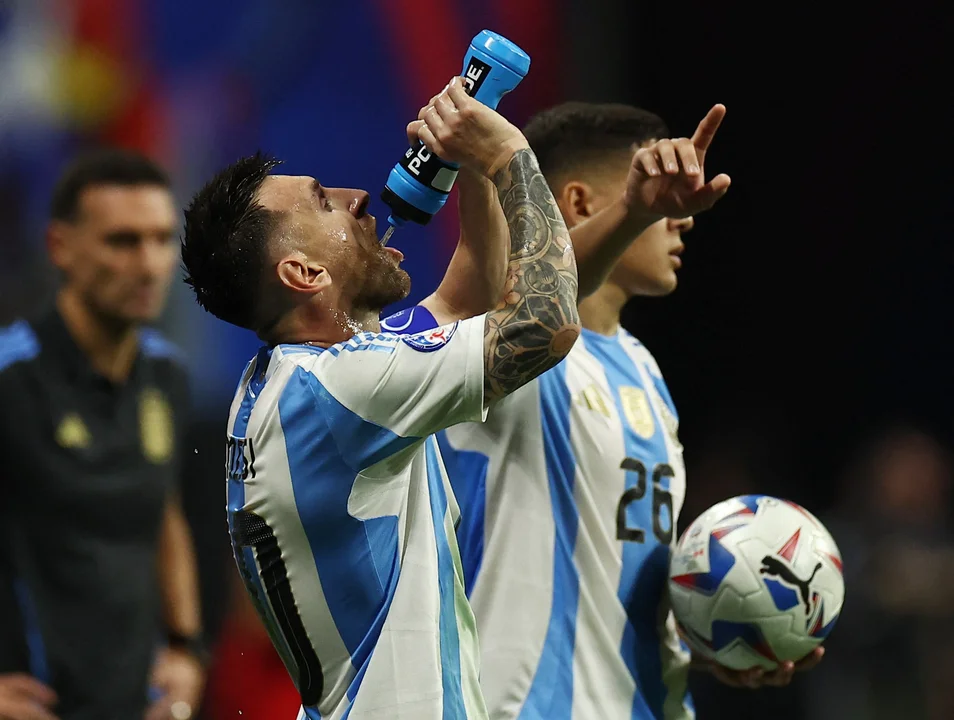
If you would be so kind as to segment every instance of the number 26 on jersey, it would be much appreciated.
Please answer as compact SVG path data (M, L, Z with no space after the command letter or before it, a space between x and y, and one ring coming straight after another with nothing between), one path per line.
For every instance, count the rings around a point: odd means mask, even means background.
M622 494L618 505L616 517L617 539L621 541L644 543L646 529L629 523L628 510L631 505L643 501L648 491L652 492L651 503L651 522L653 534L660 544L667 545L671 543L673 531L673 501L671 493L663 485L663 480L676 476L673 469L669 464L660 464L655 467L652 474L652 488L648 488L648 472L646 467L639 459L626 457L619 467L627 472L629 488ZM639 515L645 517L645 513L640 511Z

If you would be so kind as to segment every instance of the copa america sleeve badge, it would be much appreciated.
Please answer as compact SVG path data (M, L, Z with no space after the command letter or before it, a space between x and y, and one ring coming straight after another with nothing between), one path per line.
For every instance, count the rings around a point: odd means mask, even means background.
M432 352L439 349L448 343L456 331L459 321L457 321L452 324L442 326L416 334L403 336L402 341L410 347L420 352Z
M417 305L398 312L382 320L381 327L382 332L391 332L403 335L419 334L437 328L438 324L432 314L423 306Z

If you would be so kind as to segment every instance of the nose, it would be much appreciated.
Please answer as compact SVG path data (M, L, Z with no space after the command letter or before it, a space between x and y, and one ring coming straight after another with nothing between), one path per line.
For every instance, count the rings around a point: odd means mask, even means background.
M349 192L351 196L348 206L349 211L356 219L360 219L366 215L370 200L370 194L363 190L351 189Z
M690 216L685 218L669 218L668 221L669 230L673 232L685 233L691 230L694 226L694 218Z

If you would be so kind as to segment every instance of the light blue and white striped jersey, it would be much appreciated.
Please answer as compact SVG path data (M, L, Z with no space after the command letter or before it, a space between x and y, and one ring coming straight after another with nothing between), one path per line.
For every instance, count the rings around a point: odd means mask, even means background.
M657 364L647 349L622 328L611 338L586 330L564 362L493 407L485 424L461 424L437 435L463 517L458 530L467 590L477 619L481 651L481 684L491 717L496 720L523 719L609 720L686 719L695 715L687 689L689 653L677 636L666 592L668 562L676 522L685 494L685 470L677 434L678 416ZM384 326L418 332L436 323L423 307L386 319Z
M441 439L462 513L459 534L468 593L477 619L481 650L481 684L491 717L497 720L633 720L693 718L694 713L687 689L689 654L676 633L666 591L670 550L685 491L685 473L675 408L656 362L646 348L622 328L611 338L586 330L563 363L493 407L485 425L468 423L449 428Z
M247 367L231 407L228 443L228 519L235 559L251 597L303 699L302 719L407 719L485 718L487 714L480 692L474 618L465 597L454 526L459 516L433 433L453 423L483 419L483 352L484 316L412 336L364 333L327 349L297 344L262 349Z

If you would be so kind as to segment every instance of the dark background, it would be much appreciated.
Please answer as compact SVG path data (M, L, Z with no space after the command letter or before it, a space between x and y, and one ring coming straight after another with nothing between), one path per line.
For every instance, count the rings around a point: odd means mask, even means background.
M314 174L327 184L377 189L404 148L404 125L459 67L468 39L485 27L500 31L525 48L534 60L527 80L501 104L501 111L520 125L533 113L561 100L626 101L662 114L676 135L689 135L712 103L723 102L729 111L707 160L709 173L728 172L734 181L729 194L688 234L679 291L665 299L635 300L625 309L624 322L658 358L678 408L690 483L681 525L713 503L741 492L765 492L797 500L823 518L840 544L846 563L847 603L822 667L784 691L731 692L695 676L699 718L944 719L954 718L954 590L954 533L950 519L954 344L949 309L954 293L952 228L951 12L943 2L801 5L647 0L396 0L0 0L0 323L34 311L48 301L56 282L44 259L43 230L50 187L63 164L80 146L106 142L140 148L169 167L183 202L215 168L259 147L288 159L287 172ZM205 613L210 630L221 639L219 678L210 691L209 718L235 717L228 699L253 690L272 701L274 716L288 684L282 672L229 675L272 660L271 648L248 622L243 597L233 592L223 512L223 431L234 383L258 341L199 312L185 288L177 284L161 326L190 354L195 382L195 451L184 494L200 552ZM395 238L415 279L410 304L434 288L456 241L456 212L451 203L428 228L403 230ZM885 589L893 585L915 588L900 600ZM244 695L244 717L259 720ZM244 657L233 667L221 658Z
M786 7L753 14L750 8L703 2L634 2L630 27L659 29L632 35L625 63L635 71L627 100L658 111L678 134L689 135L709 104L723 102L729 111L707 163L712 172L728 172L734 183L715 213L701 216L688 238L680 291L665 300L636 300L627 308L626 321L656 353L680 408L690 472L695 452L711 437L741 426L757 430L767 443L781 444L791 460L782 467L787 494L813 508L833 502L832 474L873 430L906 417L951 440L954 351L950 307L954 298L954 249L951 242L952 148L950 94L941 88L952 57L944 39L950 37L941 3L915 3L888 11L872 7L856 13L846 7L809 11Z

